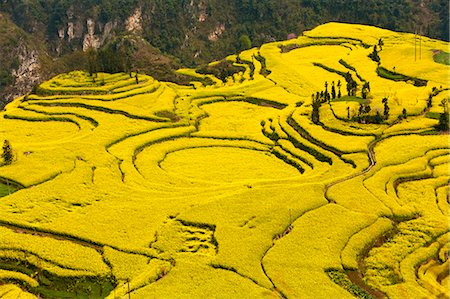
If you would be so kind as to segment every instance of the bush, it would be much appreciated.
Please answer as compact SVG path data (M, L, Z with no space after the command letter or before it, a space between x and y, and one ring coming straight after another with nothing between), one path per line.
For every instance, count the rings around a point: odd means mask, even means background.
M13 155L12 148L8 140L6 140L4 141L2 157L4 161L5 164L8 165L12 163L13 159Z

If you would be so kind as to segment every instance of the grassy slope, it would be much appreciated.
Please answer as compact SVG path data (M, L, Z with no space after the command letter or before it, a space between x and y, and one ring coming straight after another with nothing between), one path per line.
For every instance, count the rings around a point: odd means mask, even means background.
M401 298L403 292L438 297L446 287L425 268L417 278L413 271L426 261L434 273L446 273L435 264L446 262L446 256L436 258L438 252L445 250L443 236L448 226L448 205L443 196L448 179L448 134L420 134L432 130L437 121L426 117L426 100L433 87L449 88L446 78L449 67L433 62L432 50L448 47L447 43L425 39L422 45L425 54L420 62L412 62L413 44L409 43L411 35L366 26L330 23L318 27L295 40L268 44L239 53L239 64L246 69L223 80L187 69L181 72L212 80L214 85L204 86L199 82L184 86L158 81L147 75L138 74L138 82L126 74L97 74L96 79L83 72L62 74L44 83L33 94L10 103L0 118L1 138L10 140L15 154L14 163L0 168L0 176L20 182L26 187L0 200L0 255L4 260L0 281L26 285L26 290L35 294L102 297L126 296L129 287L136 298L206 297L289 298L347 298L380 294L369 289L375 288L393 298ZM382 98L389 97L390 117L378 125L347 121L347 107L352 115L357 113L362 81L358 81L357 97L347 97L344 78L339 74L348 71L371 82L369 101L373 114L383 109ZM311 122L311 94L340 79L344 98L321 106L319 125ZM382 66L408 76L427 80L427 86L416 86L411 82L388 80L377 75L377 64L367 57L372 47L381 38L385 42L380 54ZM369 286L351 282L343 270L358 270ZM434 97L430 111L441 114L440 98L448 95L443 91ZM393 227L393 236L381 241L379 247L371 248L371 244ZM281 53L281 45L297 44L292 51ZM406 120L397 120L405 107L409 115Z

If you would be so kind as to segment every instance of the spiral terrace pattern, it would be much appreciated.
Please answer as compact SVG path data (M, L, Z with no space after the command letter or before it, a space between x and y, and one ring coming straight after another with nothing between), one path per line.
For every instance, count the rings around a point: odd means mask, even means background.
M437 120L431 117L444 111L440 101L449 97L447 75L450 67L433 62L433 50L446 50L448 43L427 39L422 40L423 60L412 64L414 36L366 26L331 23L320 26L297 39L264 45L227 58L247 69L224 82L210 75L199 75L193 70L179 70L185 74L210 77L216 84L206 87L195 81L190 87L157 81L148 76L131 74L98 74L92 77L82 71L62 74L39 86L35 93L15 100L2 112L0 136L11 141L15 158L12 164L0 167L2 182L11 184L17 191L0 199L0 296L122 298L130 292L134 298L352 298L411 298L415 297L440 298L448 293L448 203L449 160L448 135L434 132ZM360 88L365 81L370 82L372 100L345 96L320 106L320 124L311 123L311 94L340 80L345 94L345 75L348 71ZM382 97L388 97L391 115L381 124L363 124L347 119L347 113L356 116L360 102L371 105L373 111L382 110ZM381 37L385 44L379 52L382 67L396 70L412 80L396 81L379 75L377 63L367 57ZM408 110L408 119L398 119L404 107ZM428 95L434 86L431 107L427 106ZM427 86L416 86L417 79Z

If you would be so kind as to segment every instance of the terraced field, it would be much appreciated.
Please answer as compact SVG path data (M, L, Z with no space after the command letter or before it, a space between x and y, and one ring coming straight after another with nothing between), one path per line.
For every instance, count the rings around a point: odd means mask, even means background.
M180 86L139 74L97 74L92 77L81 71L60 75L37 87L34 93L11 102L0 115L0 138L11 143L14 160L1 166L0 231L0 298L353 298L449 298L449 133L437 132L438 118L447 108L449 96L448 64L440 63L442 54L449 51L450 44L422 37L420 58L414 50L414 35L394 32L367 26L330 23L318 27L293 40L271 43L226 58L244 69L223 81L211 75L203 75L189 69L179 71L214 83L206 86L194 79L191 86ZM372 60L374 45L380 62ZM326 96L333 91L341 96Z

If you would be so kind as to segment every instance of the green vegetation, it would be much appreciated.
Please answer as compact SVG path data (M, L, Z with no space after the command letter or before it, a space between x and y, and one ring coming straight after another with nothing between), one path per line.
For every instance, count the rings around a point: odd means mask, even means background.
M3 146L2 149L2 156L4 164L8 165L12 163L13 159L13 151L9 141L8 140L4 140Z
M243 67L234 65L231 61L225 60L221 60L221 61L212 65L206 65L202 66L197 69L197 73L206 75L208 74L213 75L222 81L225 82L227 77L231 77L235 74L240 72L244 73L246 69Z
M415 78L398 73L394 71L391 71L383 67L379 66L377 69L377 73L380 77L395 81L406 81L404 82L412 81L415 86L426 86L427 84L427 80L426 80Z
M7 183L0 183L0 197L3 197L11 194L16 191L16 188Z
M365 299L374 299L374 297L369 294L364 290L351 282L345 272L345 271L337 269L327 269L325 271L332 281L345 289L355 296L355 297Z
M446 65L450 65L450 53L449 53L442 51L437 51L433 56L434 61L438 63L440 63Z

